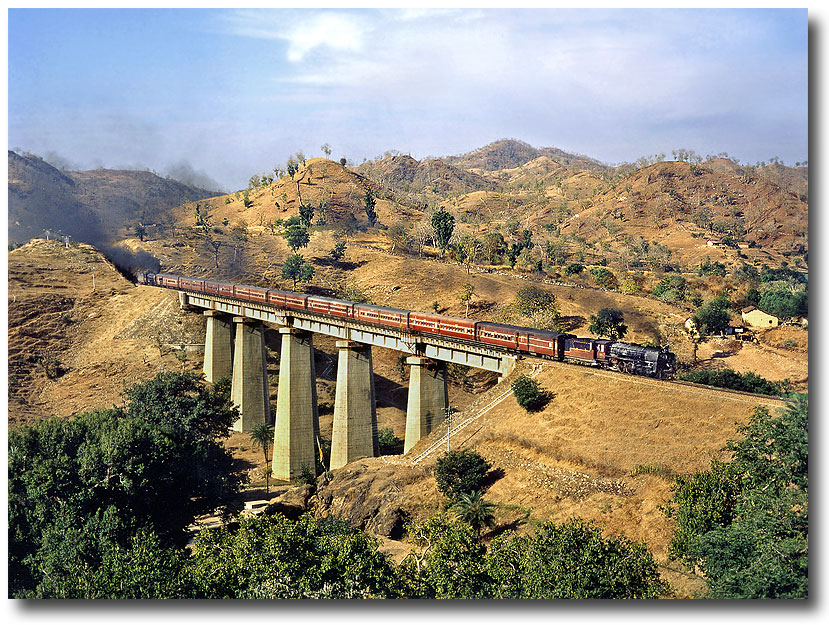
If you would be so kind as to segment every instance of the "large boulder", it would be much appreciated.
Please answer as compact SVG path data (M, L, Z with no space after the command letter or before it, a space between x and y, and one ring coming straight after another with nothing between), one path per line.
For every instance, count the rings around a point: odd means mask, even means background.
M263 514L281 514L290 519L295 520L299 518L303 513L309 511L309 501L314 492L314 488L310 485L306 484L304 485L290 489L278 496L270 500L268 506L263 510Z

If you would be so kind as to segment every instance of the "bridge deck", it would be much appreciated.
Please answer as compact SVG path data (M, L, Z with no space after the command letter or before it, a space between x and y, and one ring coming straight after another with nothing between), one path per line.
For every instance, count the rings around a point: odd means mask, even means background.
M280 309L265 303L256 303L219 296L178 291L181 304L253 319L286 327L290 327L352 341L382 347L409 354L496 372L505 377L514 368L517 356L504 351L466 342L462 340L419 333L415 334L404 331L345 318L338 318L302 311Z

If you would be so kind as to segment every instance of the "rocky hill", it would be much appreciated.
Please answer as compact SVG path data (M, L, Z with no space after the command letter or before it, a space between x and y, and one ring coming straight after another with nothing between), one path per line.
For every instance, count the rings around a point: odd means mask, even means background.
M441 159L428 159L420 162L408 155L399 155L385 158L381 160L361 165L358 170L367 177L397 192L408 193L422 193L426 192L441 196L457 192L464 192L472 190L495 190L496 183L471 172L454 166Z
M446 162L460 168L476 170L495 171L520 167L540 157L545 156L565 166L594 171L606 171L613 168L594 159L581 155L572 154L554 147L536 148L525 142L513 139L501 139L469 153L457 156L445 157Z
M213 196L217 192L197 188L145 171L98 170L76 172L59 170L34 155L21 155L9 150L8 161L9 241L21 243L48 230L71 235L73 239L98 244L122 237L140 221L147 224L169 221L168 210L187 202Z

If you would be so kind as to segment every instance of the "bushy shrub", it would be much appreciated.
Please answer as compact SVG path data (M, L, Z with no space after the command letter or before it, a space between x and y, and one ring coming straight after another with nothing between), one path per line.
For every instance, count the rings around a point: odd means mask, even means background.
M741 374L731 369L726 368L722 369L693 371L679 376L684 380L696 383L754 393L770 395L780 395L788 391L788 384L784 382L773 382L765 379L752 372Z
M723 450L732 453L732 460L727 463L712 461L710 470L676 478L671 498L663 509L667 516L675 519L676 531L669 548L670 557L702 572L710 588L709 598L808 598L809 583L808 518L808 398L800 397L778 416L772 416L765 407L757 407L749 423L737 429L744 438L730 442Z
M570 276L580 274L585 268L584 264L578 263L572 263L567 265L564 269L565 275Z
M396 436L392 428L383 428L378 431L378 435L379 451L380 455L385 455L398 454L402 452L404 441Z
M481 490L487 473L492 466L479 453L472 450L449 451L438 459L435 469L435 476L439 490L450 499L455 499L462 494Z
M613 289L619 285L616 277L610 270L605 267L597 267L590 270L590 271L596 284L602 288Z
M521 375L516 378L512 385L512 391L515 395L515 399L521 407L530 412L534 412L543 408L549 398L538 383L530 377L525 375Z

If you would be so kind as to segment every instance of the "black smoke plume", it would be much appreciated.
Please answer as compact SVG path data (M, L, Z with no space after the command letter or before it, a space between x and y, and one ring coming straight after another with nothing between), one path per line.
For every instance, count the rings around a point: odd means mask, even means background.
M150 253L143 250L132 250L121 244L116 244L112 245L104 243L96 246L107 259L111 261L122 274L128 279L135 282L139 273L148 272L159 272L161 267L160 261Z

